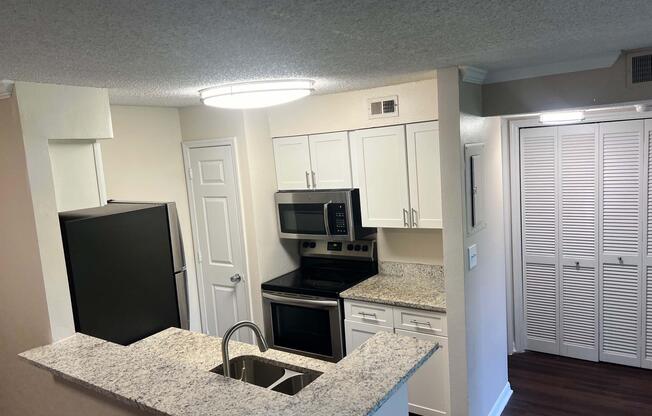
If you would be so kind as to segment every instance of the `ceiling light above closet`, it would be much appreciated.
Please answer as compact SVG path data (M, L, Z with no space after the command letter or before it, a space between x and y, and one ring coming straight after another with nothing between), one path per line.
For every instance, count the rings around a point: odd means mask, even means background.
M552 112L542 113L540 116L540 122L543 124L565 124L579 122L583 121L585 117L584 111L566 111L564 112Z
M270 80L268 81L260 81L226 84L201 90L199 93L202 101L205 105L229 109L249 109L267 107L294 101L312 94L314 81L310 80Z

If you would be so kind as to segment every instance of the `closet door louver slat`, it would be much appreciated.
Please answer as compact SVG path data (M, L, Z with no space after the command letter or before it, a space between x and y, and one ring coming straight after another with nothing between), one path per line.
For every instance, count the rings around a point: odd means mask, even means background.
M559 347L558 326L558 296L557 229L558 217L557 213L556 160L556 128L551 128L521 129L520 149L521 153L521 211L523 240L524 281L527 348L531 350L558 354Z

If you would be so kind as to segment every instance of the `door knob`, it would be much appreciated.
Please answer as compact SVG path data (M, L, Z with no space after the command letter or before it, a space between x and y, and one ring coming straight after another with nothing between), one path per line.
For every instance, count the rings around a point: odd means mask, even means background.
M239 283L242 279L241 275L237 274L234 275L230 277L230 281L234 283Z

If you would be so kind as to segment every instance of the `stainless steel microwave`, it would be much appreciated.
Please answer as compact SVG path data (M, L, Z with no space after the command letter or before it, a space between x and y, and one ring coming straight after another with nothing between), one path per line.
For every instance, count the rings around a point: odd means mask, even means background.
M347 189L345 190L304 191L282 191L275 194L276 207L279 233L281 238L290 239L304 239L342 241L352 241L362 239L376 233L376 228L362 227L361 221L359 189Z

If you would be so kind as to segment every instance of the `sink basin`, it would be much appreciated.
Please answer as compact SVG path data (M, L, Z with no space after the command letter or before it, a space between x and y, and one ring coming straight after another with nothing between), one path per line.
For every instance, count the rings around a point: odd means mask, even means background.
M289 395L293 395L297 393L321 375L321 372L293 366L278 362L273 361L263 360L258 356L246 355L232 358L229 362L231 374L233 378L268 389ZM222 364L210 371L222 375L223 375L223 364Z

